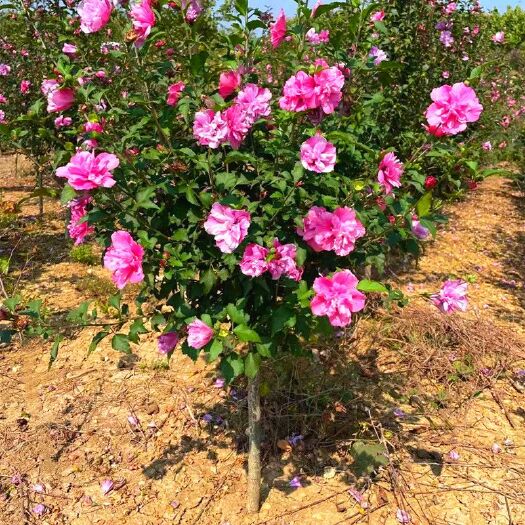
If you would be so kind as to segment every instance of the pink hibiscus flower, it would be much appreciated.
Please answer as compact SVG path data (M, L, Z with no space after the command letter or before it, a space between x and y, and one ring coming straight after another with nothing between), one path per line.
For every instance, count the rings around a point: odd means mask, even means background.
M176 105L180 98L182 93L186 87L184 83L179 81L179 82L172 84L168 87L168 92L167 99L166 103L171 106Z
M441 289L438 293L431 296L431 302L444 313L451 313L455 311L466 311L468 304L467 292L468 284L464 281L459 279L457 280L446 280Z
M394 153L390 152L384 156L379 165L378 178L379 183L384 189L386 194L391 194L394 187L400 187L401 185L400 179L404 171L403 163L396 157Z
M140 47L144 44L145 40L151 32L152 27L155 25L155 15L151 7L150 0L142 0L141 2L134 5L130 11L130 16L132 19L133 29L137 36L135 43L135 47Z
M83 220L87 213L87 207L92 199L88 196L84 196L73 200L68 203L68 206L70 210L70 221L68 225L68 230L70 238L74 239L76 245L82 244L86 236L87 236L95 232L95 228L89 225L88 222Z
M104 153L100 153L96 157L94 153L86 151L80 151L74 155L66 166L59 167L56 172L56 176L66 178L71 186L77 190L89 190L101 187L110 188L116 183L111 172L114 169L119 166L119 160L114 154Z
M205 323L198 319L196 319L188 325L188 333L187 342L189 346L196 349L200 349L207 345L209 341L213 338L214 333L212 328L211 328Z
M232 253L246 237L250 224L251 217L249 212L242 210L236 210L216 202L214 203L206 221L203 226L206 232L215 237L216 244L220 251L224 253Z
M125 231L118 231L113 233L111 237L112 243L104 256L104 267L112 272L112 280L120 290L130 283L138 283L144 280L142 265L144 250L137 242L135 242L129 233Z
M277 19L270 27L270 33L271 43L274 48L277 48L286 37L287 28L286 17L283 9L281 9L279 15Z
M319 173L328 173L333 171L336 161L336 149L334 145L326 140L320 133L318 133L307 140L301 145L300 152L301 162L304 168Z
M96 32L103 28L109 21L113 8L112 3L108 0L84 0L77 6L77 11L80 17L81 24L80 29L85 33L91 33Z

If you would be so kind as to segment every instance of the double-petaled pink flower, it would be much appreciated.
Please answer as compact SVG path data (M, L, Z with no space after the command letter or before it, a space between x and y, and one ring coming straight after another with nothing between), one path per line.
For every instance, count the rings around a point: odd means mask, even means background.
M70 117L65 117L61 115L54 120L54 124L57 129L64 127L70 126L72 123L72 118Z
M370 18L371 22L377 22L381 21L385 18L385 14L384 10L373 12Z
M333 213L328 211L322 207L312 207L303 221L303 227L296 231L312 249L317 252L324 251L333 251L340 256L346 256L354 250L356 241L365 235L366 231L353 209L347 207L337 208Z
M1 65L0 63L0 76L6 76L10 74L11 70L11 66L7 65L9 64L2 63Z
M428 122L427 130L431 133L437 136L448 135L455 135L463 131L467 128L467 124L478 120L484 107L480 104L475 92L472 88L462 83L457 83L452 86L446 85L433 89L431 93L431 98L433 102L426 111L425 115Z
M31 82L28 80L22 80L20 84L20 92L23 94L27 94L30 90L31 86Z
M172 84L168 87L168 92L167 99L166 103L171 106L176 105L180 98L182 93L186 87L183 82L179 81L179 82Z
M271 43L274 48L277 48L286 37L287 28L286 17L283 9L281 9L278 17L274 23L270 27L270 35Z
M227 140L228 132L228 128L226 123L224 120L220 111L216 112L210 109L204 111L200 111L195 114L193 129L194 136L200 145L208 146L213 149L217 148Z
M330 35L328 30L321 30L318 34L314 28L310 28L307 32L305 36L308 42L313 45L319 45L324 43L328 43Z
M80 151L74 155L66 166L59 167L56 172L56 176L66 178L71 186L77 190L92 190L100 187L111 188L115 183L111 171L119 166L119 160L114 154L104 153L96 154L86 151Z
M269 251L268 249L262 246L252 243L253 244L248 244L244 252L243 257L240 263L241 272L246 275L252 277L259 277L268 270L268 265L267 258Z
M444 313L451 313L455 311L466 311L468 304L467 292L468 284L459 278L458 280L446 280L441 289L438 293L431 296L431 302Z
M155 25L155 15L151 7L150 0L141 0L141 2L134 5L130 11L130 16L132 20L133 29L138 38L135 41L135 46L140 47L144 44L145 40L149 35L153 26Z
M51 81L46 81L49 82L47 89L47 109L48 113L60 112L65 111L72 107L75 99L75 91L71 88L60 88L58 83L52 87L51 85Z
M221 73L219 79L219 95L224 99L236 91L239 86L241 82L241 76L238 71L232 70L225 72Z
M318 132L317 134L307 140L301 145L300 152L301 163L305 169L313 171L317 173L328 173L333 171L336 161L336 149L334 145L328 141Z
M491 37L491 40L495 43L501 44L504 43L505 37L505 33L501 31L500 31L496 33Z
M401 185L400 179L404 171L403 163L399 160L393 152L388 152L382 159L379 166L378 177L379 184L384 188L386 194L391 194L394 187L400 187Z
M207 233L214 236L216 244L220 251L224 253L232 253L246 237L250 224L251 217L249 212L242 210L237 210L216 202L214 203L206 221L204 224L204 228Z
M112 272L112 280L120 290L130 283L135 284L143 281L144 275L142 265L144 250L132 237L127 231L118 231L113 233L111 237L112 243L104 256L104 267Z
M269 89L261 87L253 83L249 83L240 91L235 99L235 103L243 108L245 113L252 123L261 117L269 116L271 112L270 102L272 95Z
M380 49L376 46L373 46L370 51L368 56L374 59L373 62L375 66L376 66L380 65L383 61L388 60L388 55L384 51Z
M89 225L84 219L87 213L87 207L92 199L88 196L84 196L73 200L68 203L68 206L70 210L70 221L68 225L68 232L71 239L74 239L76 245L82 244L87 236L95 232L94 227Z
M345 270L334 273L332 277L319 277L315 279L313 287L315 295L311 302L311 309L313 314L317 316L327 316L332 326L343 327L351 324L351 314L360 311L364 308L366 298L364 294L357 290L358 280L350 270Z
M110 0L84 0L77 6L77 11L80 17L81 24L80 29L85 33L93 33L98 31L104 27L109 21L113 7Z
M213 337L214 333L213 329L205 323L197 318L188 325L188 331L187 342L189 346L196 349L200 349L207 345Z

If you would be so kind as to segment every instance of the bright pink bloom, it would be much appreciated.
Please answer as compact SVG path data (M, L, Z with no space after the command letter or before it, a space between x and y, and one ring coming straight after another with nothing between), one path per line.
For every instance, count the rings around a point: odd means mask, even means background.
M132 19L133 29L137 36L135 43L135 47L141 47L150 33L152 28L155 24L155 15L151 7L150 0L143 0L139 3L137 3L130 9L130 16Z
M315 279L313 287L316 294L311 303L311 309L313 314L317 316L328 316L331 326L343 327L351 324L351 314L360 311L364 308L366 296L357 290L358 280L350 270L344 270L334 273L332 277L319 277Z
M317 102L316 107L321 107L325 114L331 114L339 104L342 98L342 90L345 81L343 73L336 67L331 67L322 70L314 74L314 81L316 85Z
M251 243L247 245L240 263L241 272L245 275L252 277L258 277L268 270L268 265L267 258L269 250L259 245Z
M490 141L487 141L482 144L482 148L486 151L488 151L492 150L492 145Z
M249 131L253 121L248 117L242 105L232 104L224 113L224 121L228 130L227 138L233 148L238 149Z
M501 44L504 43L505 37L505 33L501 31L496 33L491 37L491 40L495 43Z
M65 54L70 56L74 56L77 52L77 48L75 45L67 43L66 42L63 46L62 51Z
M318 100L316 92L316 84L314 78L303 71L300 71L295 75L289 78L286 82L283 89L283 96L279 101L280 108L286 110L296 112L301 112L311 109L315 109L318 105Z
M370 18L371 21L374 22L382 21L385 17L385 12L382 10L381 10L373 13Z
M47 109L48 113L59 112L68 110L73 105L75 98L75 91L71 88L57 88L50 90L47 94L47 103L48 101Z
M200 349L207 345L209 341L213 338L214 333L212 328L211 328L205 323L198 319L196 319L188 325L188 333L187 342L189 346L196 349Z
M315 4L312 8L311 13L311 18L314 18L318 9L322 4L322 0L317 0Z
M172 84L168 87L167 104L171 106L176 105L180 98L181 94L184 90L186 86L183 82L179 81L179 82Z
M468 284L464 281L459 279L460 280L447 280L443 285L441 289L438 293L431 296L432 303L440 309L444 313L451 313L458 310L462 311L466 311L468 305L467 292Z
M22 80L20 86L20 92L23 94L27 94L30 90L31 86L31 82L28 80Z
M432 176L427 176L425 180L424 185L425 189L429 190L433 188L437 185L438 181L438 180L436 177Z
M446 6L444 11L446 15L450 15L451 14L457 10L457 3L455 2L451 2Z
M87 213L87 207L92 199L88 196L80 197L69 202L68 206L70 210L70 221L68 225L69 237L75 240L75 246L83 243L86 236L87 236L95 232L95 228L89 225L87 221L82 221Z
M329 30L321 30L318 34L314 28L310 28L305 36L308 41L313 45L318 45L324 43L329 43Z
M96 156L91 152L81 151L74 155L66 166L59 167L56 172L56 176L66 178L71 186L77 190L89 190L101 187L110 188L115 184L111 170L115 169L119 164L119 159L113 154L105 153L101 153Z
M476 122L479 118L483 109L473 89L462 82L452 85L445 85L432 90L431 97L434 102L429 106L425 113L429 126L428 130L434 134L449 135L455 135L465 130L468 122Z
M320 133L318 133L304 142L301 146L300 150L301 162L304 168L319 173L328 173L333 171L336 161L336 149L334 145L326 140Z
M393 152L389 152L384 156L379 165L378 178L379 183L383 186L386 194L391 194L394 187L400 187L401 185L400 179L404 171L403 163L397 158Z
M98 133L103 133L104 129L103 124L99 122L93 122L89 121L91 122L85 122L83 126L84 132L89 133L93 132Z
M137 242L135 242L129 233L121 230L113 233L111 237L112 243L104 256L104 267L113 272L112 279L116 286L120 289L124 288L127 284L131 283L135 284L143 281L144 275L142 265L144 250Z
M276 49L285 38L287 30L286 17L283 9L281 9L278 17L275 23L271 24L270 29L271 44Z
M157 345L159 353L163 355L166 355L173 351L177 345L179 340L179 335L175 332L167 332L160 335L157 340Z
M1 93L0 94L0 104L6 104L7 102L7 100L5 96Z
M354 250L356 241L365 235L366 231L361 222L357 219L355 211L349 207L338 208L332 213L321 207L312 207L303 221L303 228L298 229L297 232L312 249L317 252L324 251L333 251L340 256L346 256Z
M215 237L216 244L222 253L232 253L246 237L250 224L251 217L249 212L242 210L237 210L217 203L214 203L206 221L203 226L206 232Z
M241 76L238 71L230 70L231 71L224 72L220 74L219 85L219 95L224 99L236 91L239 86L241 82Z
M242 108L247 116L254 122L259 118L269 116L271 112L270 102L272 95L269 89L260 87L255 84L249 83L239 92L235 100L235 103Z
M113 9L112 4L109 0L84 0L77 6L77 11L80 17L81 23L80 28L85 33L91 33L96 32L103 28L109 21Z
M383 61L388 60L388 55L384 51L380 49L376 46L373 46L370 51L368 56L371 58L374 58L373 64L376 66L380 65Z
M297 267L295 260L297 248L294 244L281 244L278 239L274 239L274 253L270 255L268 263L268 270L270 273L273 280L278 280L283 274L296 281L300 281L303 272L302 268Z
M213 149L217 148L227 140L228 132L228 128L226 122L224 121L220 112L214 112L212 109L208 110L197 112L194 119L193 132L195 139L202 145L206 145Z

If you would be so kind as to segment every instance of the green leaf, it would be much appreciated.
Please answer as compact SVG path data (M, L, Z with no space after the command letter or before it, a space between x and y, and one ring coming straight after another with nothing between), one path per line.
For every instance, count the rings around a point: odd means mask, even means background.
M241 325L246 323L249 319L243 311L238 309L236 306L231 303L227 305L226 310L231 320L236 324Z
M208 356L208 362L212 362L216 360L220 355L223 351L223 344L220 340L216 339L214 339L211 344L209 349Z
M191 57L190 66L192 74L197 77L201 77L203 72L206 61L209 55L207 51L201 51Z
M58 356L58 354L59 346L62 340L62 336L58 336L55 340L51 348L50 353L50 357L48 367L49 371L52 365L56 360Z
M233 331L241 341L246 342L250 342L261 343L261 338L256 332L245 325L240 325L235 327Z
M103 339L109 335L109 331L100 331L93 337L89 347L88 350L88 355L90 354L96 349L98 345Z
M220 369L223 376L229 384L232 380L236 377L242 374L244 370L244 363L243 358L236 354L231 354L221 360Z
M469 79L470 80L472 80L480 78L482 71L482 66L478 66L474 68L473 68L470 74Z
M235 10L242 16L246 16L248 9L248 0L235 0Z
M0 260L0 274L5 275L7 275L9 270L10 262L9 258L5 257L1 257Z
M358 282L357 288L359 291L371 293L388 293L388 289L382 284L378 282L370 280L365 279Z
M182 345L181 349L183 354L188 356L189 357L195 362L198 358L200 351L200 350L189 346L186 340Z
M109 298L108 300L108 304L113 307L118 311L120 312L121 308L121 297L120 293L117 293Z
M359 476L371 475L380 467L388 466L389 462L386 449L381 443L365 443L357 440L352 446L350 452L354 459L352 466L355 473Z
M128 336L124 334L115 334L112 339L112 348L122 353L131 354L130 342Z
M315 16L314 18L318 18L322 15L331 11L339 7L343 7L347 4L344 2L335 2L328 4L319 6L316 11Z
M429 214L431 210L432 204L432 192L427 192L420 198L416 205L416 212L419 218L423 217Z
M212 290L214 286L217 281L217 276L216 276L214 271L210 269L209 269L204 272L203 273L200 278L200 282L202 283L204 288L204 292L207 294Z
M152 202L151 198L152 198L156 191L156 186L150 186L143 189L136 193L136 207L146 209L160 209L156 204Z
M271 323L271 330L272 336L281 331L286 327L293 327L296 322L296 317L293 310L290 307L283 305L274 310L272 314Z
M244 367L245 375L249 378L253 378L257 375L261 362L261 356L257 353L250 352L246 357L244 363Z
M77 194L76 192L70 185L66 184L61 193L60 198L60 202L63 206L64 205L68 203L72 200L76 198Z
M148 333L148 331L145 327L142 319L135 319L130 327L129 333L128 337L132 342L137 344L140 340L139 335L141 334Z
M21 297L20 295L16 295L10 298L4 299L3 304L10 312L14 312L16 308L21 302Z
M9 344L11 342L13 335L17 332L14 330L0 330L0 343L5 343Z

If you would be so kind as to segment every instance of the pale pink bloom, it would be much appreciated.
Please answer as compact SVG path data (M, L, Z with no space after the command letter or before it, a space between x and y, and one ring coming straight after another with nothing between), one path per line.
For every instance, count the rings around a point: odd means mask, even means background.
M495 454L499 454L501 451L501 446L497 443L493 443L492 448L491 446L491 451Z
M213 149L217 148L227 140L228 132L228 128L226 122L224 121L220 112L215 112L210 109L204 111L200 111L195 114L193 129L194 138L202 145L206 145Z
M186 86L183 82L179 81L179 82L172 84L168 88L168 92L167 99L166 103L171 106L176 105L180 98L181 94L184 90Z
M84 123L83 128L84 132L89 133L93 132L98 133L103 133L104 129L103 124L99 122L93 122L89 121L89 122Z
M458 310L466 312L468 303L467 292L468 284L464 281L459 279L457 280L446 280L441 289L438 293L431 296L431 302L444 313L451 313Z
M318 45L324 43L329 43L329 30L321 30L318 34L314 28L310 28L305 36L308 41L309 42L314 45Z
M385 12L382 10L372 13L370 19L373 22L377 22L382 21L385 17Z
M8 76L11 71L11 67L7 64L3 64L0 64L0 76Z
M278 239L274 239L274 249L273 254L269 257L268 266L268 271L270 272L272 279L277 280L284 274L293 280L298 281L302 278L303 269L298 267L295 261L297 247L293 244L281 244Z
M44 79L41 85L41 92L46 96L51 92L58 88L59 84L57 80L53 79Z
M240 263L241 272L245 275L252 277L258 277L268 270L268 265L267 258L269 250L259 245L251 243L247 245Z
M31 82L28 80L22 80L20 86L20 92L23 94L27 94L30 90L31 86Z
M451 450L448 455L449 459L452 461L458 461L460 458L460 454L455 450Z
M196 349L200 349L207 345L209 341L213 338L214 333L212 328L211 328L205 323L198 319L196 319L188 325L188 331L187 342L189 346Z
M299 71L287 80L283 89L283 96L279 101L280 108L288 111L299 112L305 111L311 109L315 109L318 105L318 100L316 92L316 83L313 77L303 71Z
M379 165L378 178L379 183L384 189L386 194L392 193L393 187L399 188L401 185L400 179L404 171L403 163L397 158L393 152L389 152L384 156Z
M491 102L495 102L499 100L501 96L499 90L495 89L491 91Z
M220 251L224 253L232 253L246 237L250 224L251 217L249 212L242 210L237 210L217 203L214 203L206 221L203 226L206 232L215 237L216 244Z
M312 6L311 14L311 18L315 17L318 9L322 4L322 0L317 0L313 7Z
M311 309L313 314L317 316L327 316L332 326L343 327L351 324L351 314L360 311L364 308L366 298L364 294L357 290L358 280L350 270L345 270L334 273L332 277L319 277L315 279L313 287L315 295L311 302Z
M132 20L133 29L137 36L135 43L135 47L141 47L150 33L152 28L155 24L155 15L151 7L150 0L141 0L141 2L134 5L130 11L130 16Z
M486 151L488 151L492 150L492 145L490 141L487 141L482 144L482 148Z
M107 495L113 488L114 487L114 483L113 481L108 479L101 482L101 490L103 495Z
M87 221L83 221L87 213L87 207L92 199L88 196L84 196L73 200L68 203L68 206L70 210L70 221L67 227L71 239L74 239L76 245L82 244L86 236L87 236L95 232L95 228L89 225Z
M501 44L504 43L505 37L505 33L501 31L500 31L496 33L491 37L491 40L495 43Z
M336 161L336 149L334 145L326 140L319 132L316 135L308 139L301 145L300 152L301 162L304 168L319 173L328 173L333 171Z
M95 139L90 138L83 141L81 145L81 149L83 150L87 150L87 151L96 149L98 146L98 141Z
M457 10L457 3L455 2L451 2L446 6L444 11L446 15L450 15L451 14Z
M195 22L203 11L203 8L199 0L182 0L181 5L182 10L183 10L186 22L191 23Z
M235 103L242 108L247 116L254 122L259 118L269 116L271 112L270 102L272 95L269 89L260 87L255 84L250 83L245 85L243 89L238 94L235 100Z
M382 62L386 60L388 60L388 55L382 50L375 46L373 46L370 51L368 56L371 58L375 58L373 62L375 66L377 66Z
M430 234L430 231L425 227L421 224L417 216L413 216L412 220L411 229L412 232L418 239L423 240L427 238Z
M396 514L397 521L402 524L408 524L412 522L410 514L406 511L398 508Z
M37 483L32 486L32 488L33 492L41 494L45 493L45 487L44 485L40 483Z
M33 507L32 511L36 516L40 517L44 515L47 512L47 508L44 504L40 503L38 504L37 504Z
M1 93L0 94L0 104L6 104L7 102L7 100L5 96Z
M237 104L232 104L224 113L224 120L227 130L227 139L234 149L238 149L248 133L253 122L244 109L244 107Z
M506 115L505 115L500 122L500 125L505 128L508 128L511 122L511 120L510 116Z
M457 83L452 86L446 85L433 89L431 93L431 97L434 102L429 106L425 113L429 126L428 131L437 135L455 135L463 131L467 128L467 123L476 122L480 117L483 107L479 102L475 92L472 88L462 82Z
M77 8L81 23L80 28L84 33L93 33L98 31L104 27L109 22L113 7L109 0L82 0L82 1Z
M455 41L451 31L447 30L445 30L440 33L440 42L447 48L451 47Z
M159 353L163 355L166 355L173 351L177 345L179 340L179 335L175 332L167 332L160 335L157 340L157 344Z
M128 283L138 283L144 281L144 275L142 265L144 250L142 246L136 242L128 232L121 230L113 233L111 237L112 243L104 255L104 267L112 272L112 279L118 289L123 289Z
M444 79L448 79L450 76L450 72L448 71L444 71L442 72L442 76Z
M506 148L507 147L507 143L506 141L502 141L498 146L498 148L502 150Z
M101 153L96 156L93 152L81 151L74 155L66 166L59 167L56 172L56 176L66 178L71 186L77 190L89 190L101 187L110 188L115 184L111 171L119 166L119 159L113 154L105 153Z
M6 115L4 111L2 110L0 110L0 123L5 123L6 121Z
M59 112L68 110L73 105L75 98L75 91L71 88L56 88L48 92L47 97L47 109L48 113Z
M465 54L462 56L462 60L465 61L469 61L469 56Z
M274 48L277 48L285 38L287 29L286 17L283 9L281 9L279 15L277 19L270 27L270 33L271 43Z
M75 45L67 43L65 43L62 48L62 52L67 55L74 56L77 52L77 48Z
M236 91L239 86L241 82L241 76L238 71L230 70L231 71L224 72L220 74L219 83L219 95L224 99Z
M325 251L333 251L340 256L346 256L354 250L356 241L365 235L366 231L361 222L357 219L355 211L349 207L338 208L332 213L321 207L312 207L303 221L303 227L296 231L310 247L316 252Z
M345 80L343 73L336 67L330 67L317 72L313 76L315 84L315 92L317 96L317 103L315 107L321 107L325 114L331 114L339 104L342 98L342 90Z

